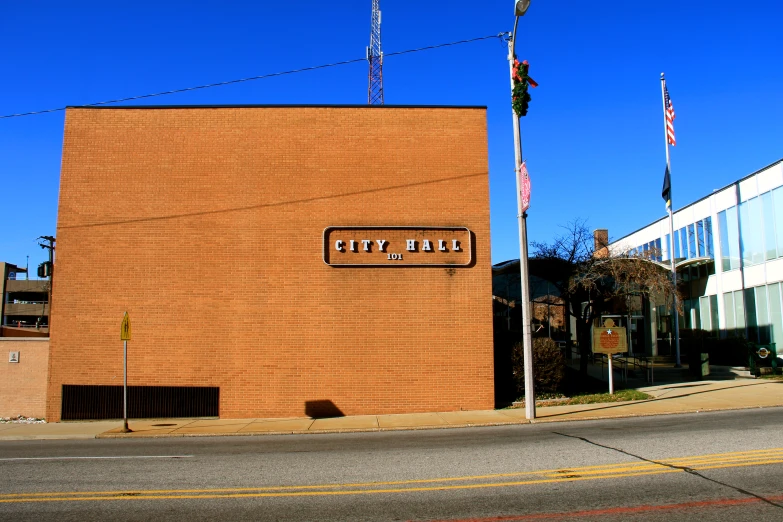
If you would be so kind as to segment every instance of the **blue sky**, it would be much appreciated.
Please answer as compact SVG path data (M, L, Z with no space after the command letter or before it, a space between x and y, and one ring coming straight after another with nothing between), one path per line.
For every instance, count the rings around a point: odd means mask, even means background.
M522 119L523 145L532 180L532 200L528 225L530 241L548 241L571 219L586 219L592 228L609 228L611 237L618 238L665 214L660 192L665 161L659 74L665 70L676 113L677 147L672 150L672 180L675 209L783 157L783 40L780 29L783 7L776 1L684 0L653 3L617 0L599 2L534 0L520 24L518 54L531 62L531 74L541 85L532 92L529 116ZM0 115L88 103L299 68L362 57L369 38L370 0L275 2L138 1L127 4L77 1L69 2L4 2L0 8L0 75ZM383 63L386 104L487 105L488 115L493 263L518 257L508 70L504 45L494 40L389 58ZM34 238L55 233L64 112L0 120L0 260L23 265L28 254L32 268L47 257ZM427 2L408 0L381 0L384 52L391 52L509 31L513 25L513 0ZM358 64L146 100L146 104L360 104L366 102L367 64Z

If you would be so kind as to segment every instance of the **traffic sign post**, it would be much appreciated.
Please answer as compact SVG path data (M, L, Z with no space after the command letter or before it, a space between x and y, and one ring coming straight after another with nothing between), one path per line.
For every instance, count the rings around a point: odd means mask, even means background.
M127 344L131 337L131 328L129 316L126 311L121 326L121 339L123 342L124 348L124 352L123 356L124 360L124 373L123 396L123 427L122 432L127 433L133 431L128 428L127 403Z

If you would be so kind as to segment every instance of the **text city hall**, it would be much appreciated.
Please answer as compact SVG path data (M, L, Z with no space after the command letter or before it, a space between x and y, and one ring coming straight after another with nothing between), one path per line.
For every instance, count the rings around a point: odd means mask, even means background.
M341 240L336 240L334 244L335 251L344 252L358 252L361 244L361 250L365 252L371 253L373 248L373 242L377 247L378 251L385 253L386 249L389 244L386 240L380 239L374 240L364 239L362 240L349 240L348 242ZM435 251L435 245L428 239L421 240L421 251L426 252L430 252ZM409 252L415 252L419 251L418 245L419 241L410 239L406 240L406 250ZM447 245L447 240L437 239L437 251L444 252L449 252ZM461 252L460 241L452 238L450 251ZM393 260L397 259L403 260L403 254L395 254L389 253L388 258Z

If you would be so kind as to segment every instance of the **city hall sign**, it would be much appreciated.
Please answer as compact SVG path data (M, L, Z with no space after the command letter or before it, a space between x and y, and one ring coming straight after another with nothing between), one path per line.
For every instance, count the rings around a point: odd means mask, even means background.
M465 227L330 226L325 229L323 235L323 260L329 266L373 267L467 267L473 265L473 239L471 231Z

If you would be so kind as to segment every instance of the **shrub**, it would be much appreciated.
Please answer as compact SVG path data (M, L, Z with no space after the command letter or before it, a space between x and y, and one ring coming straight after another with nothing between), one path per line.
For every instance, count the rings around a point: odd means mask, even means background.
M533 357L534 387L537 392L553 392L557 390L564 377L565 371L565 361L560 349L554 341L548 338L534 338L533 343ZM512 349L512 365L514 379L518 392L524 393L525 380L524 375L524 351L522 342L517 342Z

